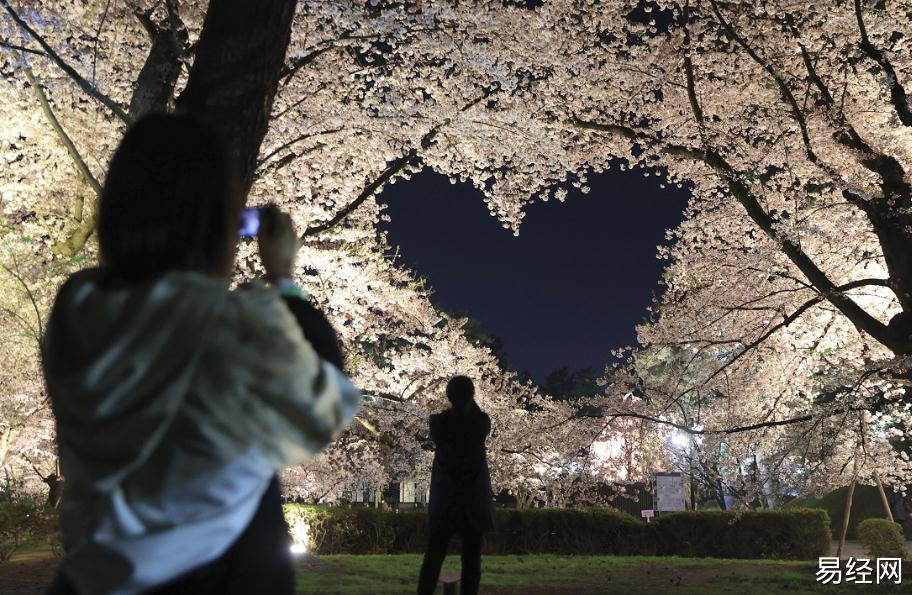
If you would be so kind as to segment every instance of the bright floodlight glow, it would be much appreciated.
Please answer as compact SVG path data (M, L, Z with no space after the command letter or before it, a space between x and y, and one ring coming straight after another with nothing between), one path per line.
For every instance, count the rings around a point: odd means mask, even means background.
M671 441L674 446L682 449L688 446L690 441L686 434L677 432L671 436Z
M292 523L291 531L293 544L291 545L290 552L297 555L307 553L307 545L309 541L309 525L302 519L298 519Z

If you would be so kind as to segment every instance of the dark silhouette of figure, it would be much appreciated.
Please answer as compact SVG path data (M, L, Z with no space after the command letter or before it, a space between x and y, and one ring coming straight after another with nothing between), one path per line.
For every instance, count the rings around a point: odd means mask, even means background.
M474 400L474 385L467 376L455 376L447 384L446 395L452 406L447 410L429 417L430 437L435 446L428 509L428 543L420 573L418 591L419 595L430 595L435 589L450 540L456 534L460 534L462 571L461 593L471 594L478 593L481 570L481 553L484 533L494 527L493 498L484 442L490 431L490 418L478 406Z

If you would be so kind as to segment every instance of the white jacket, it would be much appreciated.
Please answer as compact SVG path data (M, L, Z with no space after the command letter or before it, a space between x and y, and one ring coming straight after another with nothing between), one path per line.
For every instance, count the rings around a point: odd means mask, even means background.
M265 286L229 292L227 281L191 272L172 272L147 285L107 286L99 269L87 269L72 276L58 292L43 344L45 378L56 418L60 460L66 487L61 507L61 527L66 555L60 568L82 593L131 594L156 586L220 556L247 527L274 472L309 459L334 438L352 418L360 402L360 394L337 368L319 359L276 290Z

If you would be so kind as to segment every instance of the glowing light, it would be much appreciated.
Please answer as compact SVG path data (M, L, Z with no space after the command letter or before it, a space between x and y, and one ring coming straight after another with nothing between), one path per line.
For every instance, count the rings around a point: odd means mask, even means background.
M292 543L290 550L292 554L299 555L307 553L309 538L309 526L303 519L299 519L293 522L291 529Z
M681 448L686 448L690 444L690 440L688 436L683 433L677 432L672 435L671 440L672 444L676 447Z

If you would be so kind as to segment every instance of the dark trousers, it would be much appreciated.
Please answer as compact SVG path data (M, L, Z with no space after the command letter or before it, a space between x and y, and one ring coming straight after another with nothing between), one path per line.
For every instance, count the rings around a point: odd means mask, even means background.
M254 595L259 594L294 595L294 573L290 551L290 541L287 525L284 519L278 479L274 477L264 495L255 516L242 534L228 550L219 558L151 591L148 595ZM78 595L77 589L59 572L47 595Z
M424 556L420 573L418 591L418 595L431 595L437 586L442 564L446 555L449 542L456 533L461 533L461 593L474 595L478 593L479 589L481 570L481 551L483 543L483 533L476 530L468 522L464 522L461 527L454 528L443 525L430 524L427 550Z

